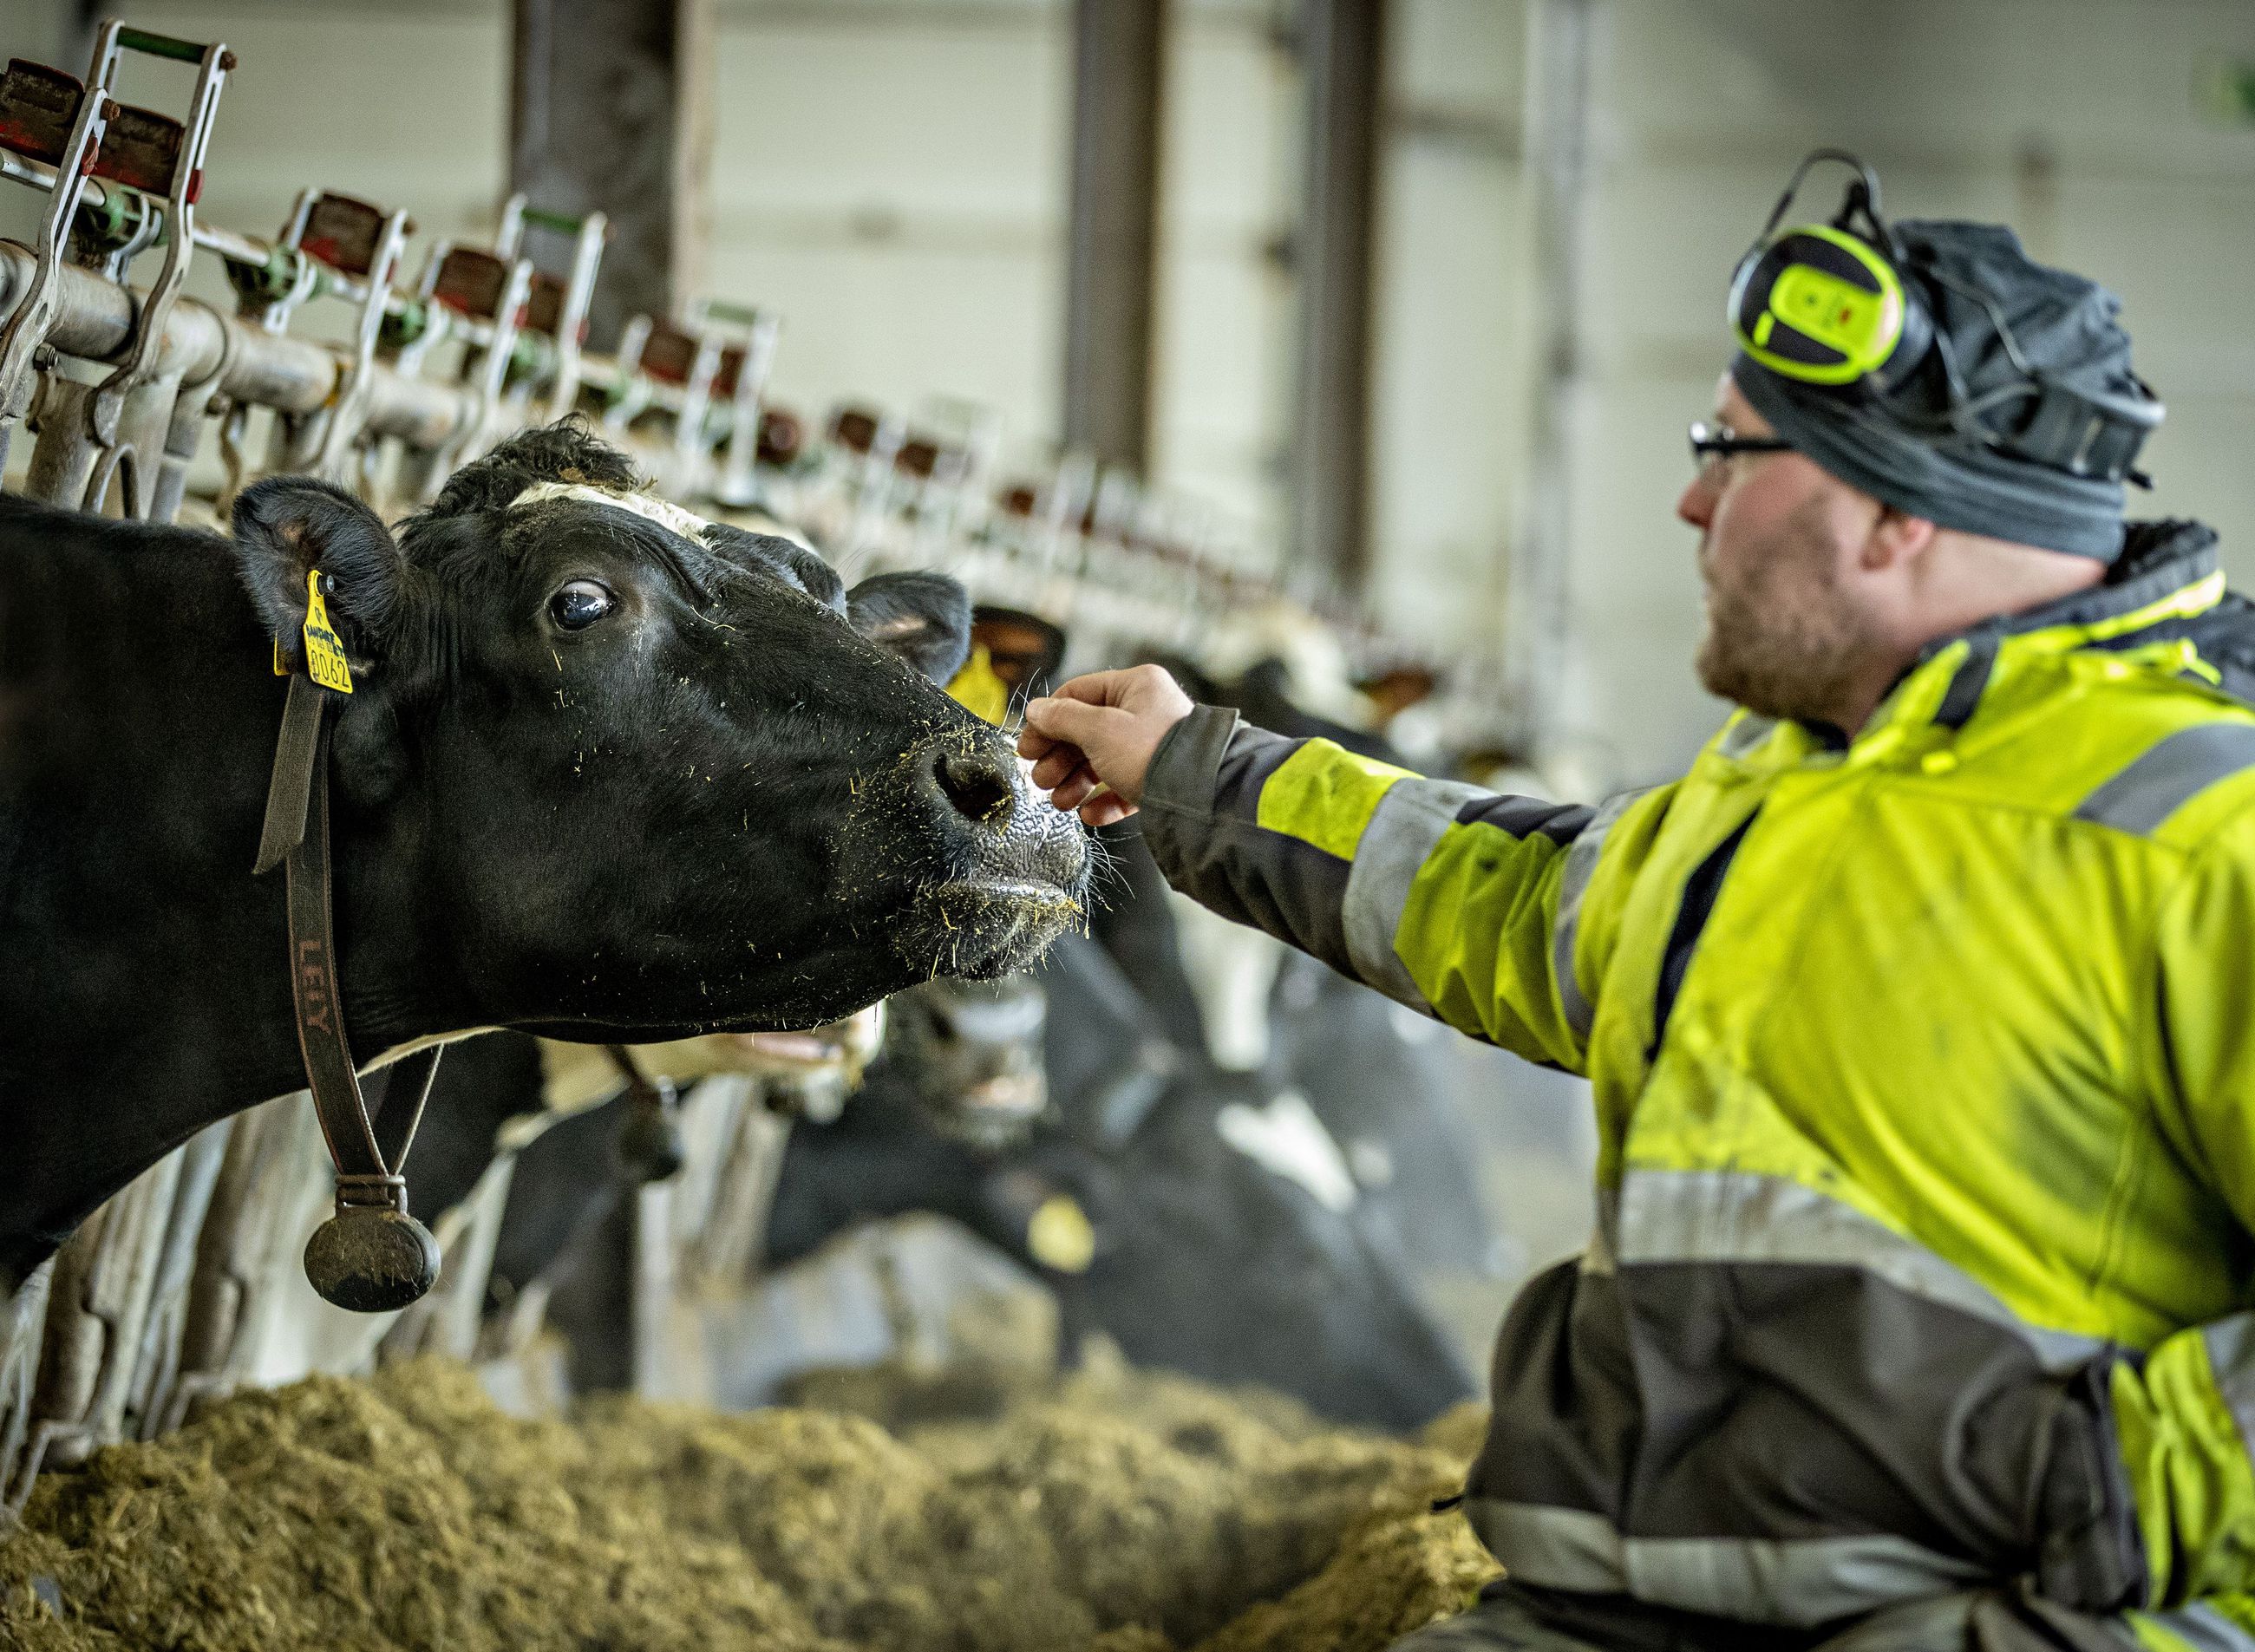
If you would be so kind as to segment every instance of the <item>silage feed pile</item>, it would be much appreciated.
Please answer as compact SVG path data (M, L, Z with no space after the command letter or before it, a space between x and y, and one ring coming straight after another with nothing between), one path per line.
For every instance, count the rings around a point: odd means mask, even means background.
M819 1398L860 1410L783 1409L734 1416L615 1399L587 1402L567 1420L517 1421L495 1410L467 1369L425 1360L364 1381L323 1379L240 1396L162 1442L101 1451L83 1470L44 1476L17 1528L0 1537L0 1646L31 1652L264 1652L316 1648L598 1652L1367 1652L1464 1604L1494 1570L1458 1516L1429 1510L1457 1486L1472 1435L1458 1414L1414 1444L1325 1429L1285 1402L1106 1367L996 1399L999 1414L965 1421L924 1384L849 1382Z

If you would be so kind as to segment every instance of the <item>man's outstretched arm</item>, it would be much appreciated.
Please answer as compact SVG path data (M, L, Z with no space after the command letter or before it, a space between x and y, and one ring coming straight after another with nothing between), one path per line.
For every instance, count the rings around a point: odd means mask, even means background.
M1534 1059L1581 1070L1613 913L1666 804L1665 794L1638 794L1598 811L1492 794L1355 756L1327 741L1291 741L1242 724L1226 708L1195 706L1163 670L1148 666L1076 678L1049 699L1032 702L1020 749L1055 803L1099 826L1142 810L1148 842L1173 886L1228 917L1259 926L1417 1009Z

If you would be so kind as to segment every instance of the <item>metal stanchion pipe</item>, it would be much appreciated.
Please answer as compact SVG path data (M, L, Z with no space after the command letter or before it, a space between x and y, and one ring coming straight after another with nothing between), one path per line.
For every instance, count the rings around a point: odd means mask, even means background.
M329 347L248 327L192 299L176 302L167 321L158 370L196 384L219 375L215 390L238 402L293 413L307 413L326 405L336 389L342 362ZM467 428L476 418L480 398L466 387L401 376L379 366L374 369L365 429L371 433L401 438L412 446L435 446ZM59 352L93 361L112 361L123 354L131 341L137 305L126 289L77 265L58 271L58 314L47 340ZM32 252L19 243L0 240L0 318L9 313L27 289L34 264Z
M263 266L277 250L275 243L200 221L193 227L192 243L228 259ZM81 198L82 210L99 213L111 206L113 187L126 197L128 205L137 197L140 209L154 219L160 239L165 232L166 207L162 199L105 183L101 179L88 179ZM51 192L54 184L54 167L0 148L0 178ZM362 290L348 278L332 276L333 283L348 296L357 299Z

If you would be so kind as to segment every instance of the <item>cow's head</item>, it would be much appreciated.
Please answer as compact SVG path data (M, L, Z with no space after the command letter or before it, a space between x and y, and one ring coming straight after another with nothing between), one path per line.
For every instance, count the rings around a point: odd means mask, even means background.
M354 497L306 478L275 478L244 491L235 514L239 567L270 630L295 656L310 568L326 574L326 606L349 652L357 689L334 714L340 937L348 972L366 960L404 991L463 1006L477 1019L578 1039L646 1041L709 1030L811 1025L938 973L987 977L1022 965L1078 915L1089 860L1071 819L1037 804L1006 740L936 687L965 657L968 602L954 581L924 573L881 576L848 591L818 557L785 540L699 523L639 495L624 457L569 423L519 436L452 478L432 509L391 532Z
M937 980L914 987L889 1001L884 1058L901 1076L928 1121L942 1133L980 1147L1001 1147L1023 1137L1047 1102L1042 1058L1047 1004L1045 989L1031 974L1017 973L990 981Z

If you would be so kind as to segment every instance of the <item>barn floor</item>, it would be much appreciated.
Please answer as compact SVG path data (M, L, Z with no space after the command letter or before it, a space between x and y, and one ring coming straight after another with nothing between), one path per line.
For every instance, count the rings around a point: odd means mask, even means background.
M495 1409L466 1367L420 1360L364 1381L323 1378L235 1398L174 1437L101 1452L82 1472L47 1475L0 1550L0 1644L41 1652L163 1647L186 1652L265 1652L310 1646L649 1652L752 1644L777 1652L1366 1652L1461 1604L1494 1570L1458 1516L1429 1513L1430 1501L1456 1489L1479 1420L1469 1406L1410 1443L1331 1430L1275 1396L1233 1394L1103 1364L1044 1384L845 1374L811 1385L803 1406L734 1416L612 1398L587 1402L566 1420L515 1420Z

